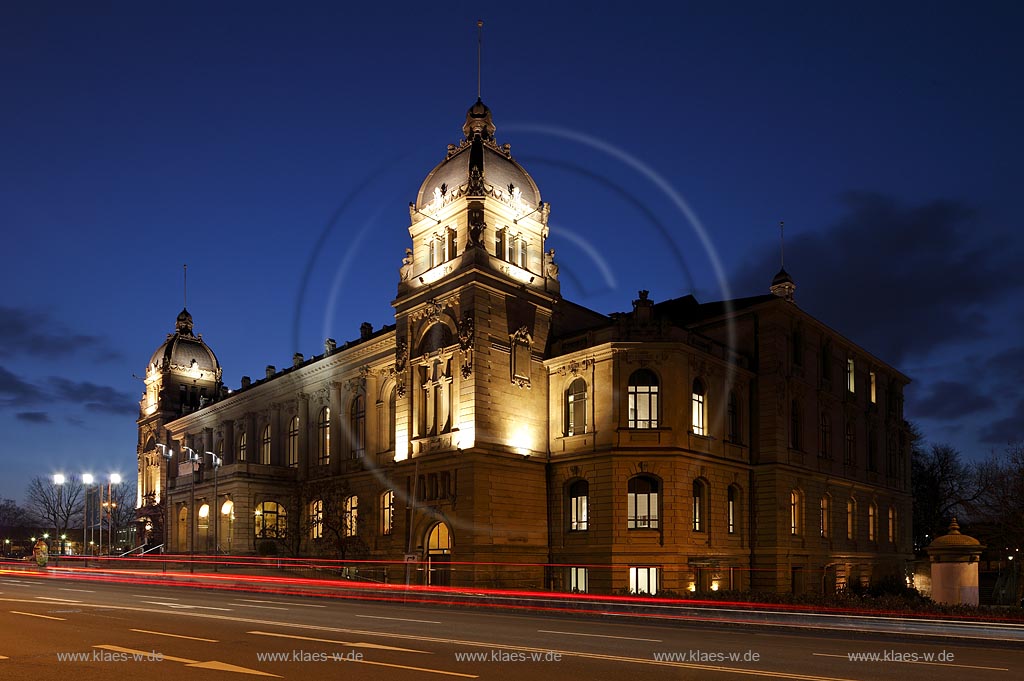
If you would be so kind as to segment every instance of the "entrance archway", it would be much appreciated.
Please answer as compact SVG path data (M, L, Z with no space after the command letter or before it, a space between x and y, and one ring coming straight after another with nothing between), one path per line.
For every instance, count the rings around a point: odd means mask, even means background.
M427 561L426 584L436 586L449 586L451 581L451 555L452 543L450 530L446 523L440 522L434 525L428 533L426 545L427 549Z
M188 549L187 541L188 542L189 516L188 518L189 511L188 507L183 505L180 509L178 516L176 538L177 540L175 550L179 552L186 552Z

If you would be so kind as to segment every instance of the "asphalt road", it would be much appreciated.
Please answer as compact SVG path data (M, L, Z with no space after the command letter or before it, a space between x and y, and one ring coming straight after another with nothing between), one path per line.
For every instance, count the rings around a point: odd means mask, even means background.
M71 679L81 681L142 674L147 679L242 679L246 678L435 680L450 679L598 679L809 679L817 680L932 679L1013 680L1024 678L1024 653L1017 647L972 640L899 639L820 628L779 632L761 627L722 627L712 623L650 620L579 615L499 612L485 608L456 608L208 590L187 586L111 584L6 573L0 575L0 679ZM878 656L878 660L852 660L850 656Z

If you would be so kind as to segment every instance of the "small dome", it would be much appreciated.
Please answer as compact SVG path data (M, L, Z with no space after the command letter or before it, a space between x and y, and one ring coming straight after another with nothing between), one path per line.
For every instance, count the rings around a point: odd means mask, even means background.
M780 284L786 284L784 283L794 284L793 280L785 269L781 269L775 276L772 281L772 286L776 286Z
M980 541L972 537L960 533L959 526L954 516L946 534L935 539L929 544L928 549L940 549L946 547L981 547Z
M425 208L435 200L435 196L445 197L469 186L471 167L477 164L481 165L484 187L506 201L519 200L531 210L540 205L541 196L537 185L523 167L513 159L508 145L500 147L494 142L493 133L495 129L489 108L479 100L469 109L463 131L466 137L458 146L450 145L448 157L429 173L419 189L416 201L416 208Z

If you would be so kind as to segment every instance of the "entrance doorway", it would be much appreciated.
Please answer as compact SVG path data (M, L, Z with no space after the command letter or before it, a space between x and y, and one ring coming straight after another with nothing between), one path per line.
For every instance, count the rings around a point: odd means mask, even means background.
M427 544L427 563L426 584L436 586L449 586L451 581L451 549L452 545L450 531L446 523L439 522L429 530Z

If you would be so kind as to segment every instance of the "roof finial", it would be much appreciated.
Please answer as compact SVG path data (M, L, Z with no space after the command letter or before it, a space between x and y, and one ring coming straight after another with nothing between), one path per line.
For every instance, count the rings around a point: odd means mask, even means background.
M779 221L780 237L780 261L781 269L785 270L784 269L784 221Z
M792 303L796 286L789 274L785 271L784 264L784 221L779 221L780 239L780 258L781 264L780 271L775 275L770 288L771 293Z
M478 20L477 24L478 30L478 89L478 100L481 100L482 96L481 82L482 78L481 76L482 72L482 36L483 20Z
M187 264L183 264L183 307L187 310Z

